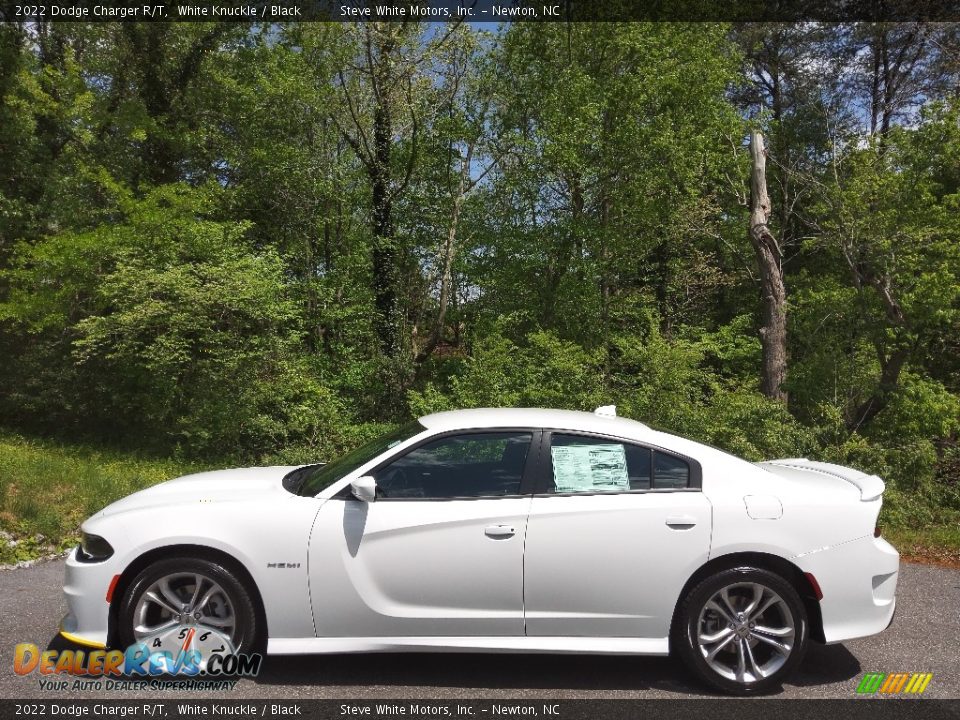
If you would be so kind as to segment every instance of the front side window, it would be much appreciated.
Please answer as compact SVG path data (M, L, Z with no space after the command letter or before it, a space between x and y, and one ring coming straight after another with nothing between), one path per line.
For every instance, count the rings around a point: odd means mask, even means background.
M689 487L690 467L683 459L648 448L610 439L554 433L551 437L550 457L552 472L546 492L559 494L621 492L655 489L677 489Z
M313 496L373 459L378 455L426 430L419 422L412 422L384 435L369 441L350 452L326 464L305 467L294 471L287 476L293 484L289 485L285 479L284 485L291 491L303 496Z
M439 499L507 496L519 494L522 477L532 438L531 432L486 432L447 436L427 443L418 447L375 472L378 496L387 499Z

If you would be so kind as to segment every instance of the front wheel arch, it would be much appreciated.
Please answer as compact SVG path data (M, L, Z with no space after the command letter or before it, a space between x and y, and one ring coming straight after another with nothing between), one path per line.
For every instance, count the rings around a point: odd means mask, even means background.
M676 599L670 627L671 654L675 654L673 645L680 606L691 590L706 578L723 571L743 566L749 566L767 570L777 574L792 585L799 595L807 613L810 638L820 643L825 642L821 609L813 588L801 569L789 561L779 556L767 553L753 552L736 552L716 557L699 567L689 578Z
M123 598L134 579L148 566L159 560L175 557L184 557L208 560L220 564L234 572L246 587L253 601L259 627L264 628L259 641L264 646L253 650L264 650L269 633L264 605L258 586L244 564L228 553L208 546L187 544L178 544L158 547L145 552L130 562L121 574L113 592L109 610L107 647L116 646L119 611Z

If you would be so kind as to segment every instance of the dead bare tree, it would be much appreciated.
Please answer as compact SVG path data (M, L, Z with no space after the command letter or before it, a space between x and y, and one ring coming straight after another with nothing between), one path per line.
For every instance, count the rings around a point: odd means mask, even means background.
M763 309L760 333L762 354L761 390L768 397L783 402L787 401L787 394L783 387L787 369L786 295L781 263L782 251L768 224L772 211L766 183L766 153L763 136L758 130L751 133L750 147L751 159L751 199L749 225L749 237L755 251L761 280Z

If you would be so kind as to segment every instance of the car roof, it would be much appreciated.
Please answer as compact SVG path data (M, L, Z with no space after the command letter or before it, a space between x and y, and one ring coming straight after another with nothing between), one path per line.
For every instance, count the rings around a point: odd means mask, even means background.
M593 432L635 439L644 439L655 433L648 426L636 421L611 415L577 411L539 408L480 408L439 412L422 417L418 420L425 428L435 431L498 427L515 428L531 427Z

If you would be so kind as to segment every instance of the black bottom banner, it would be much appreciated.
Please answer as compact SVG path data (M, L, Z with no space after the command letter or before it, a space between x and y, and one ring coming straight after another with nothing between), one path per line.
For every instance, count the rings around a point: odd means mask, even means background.
M646 719L664 720L694 718L705 720L734 720L796 718L815 720L894 720L960 720L960 700L884 699L811 700L743 699L675 700L559 700L541 698L516 700L463 699L449 700L386 699L380 700L138 700L28 701L0 700L0 718L162 718L176 720L184 718L368 718L379 720L390 718L421 720L425 718L456 718L460 720L519 718L543 718L547 720Z

